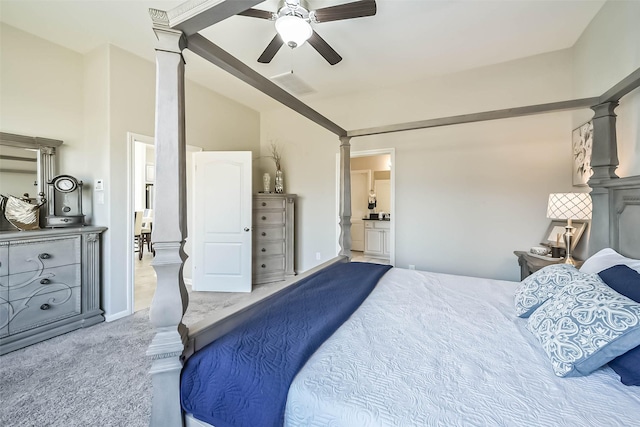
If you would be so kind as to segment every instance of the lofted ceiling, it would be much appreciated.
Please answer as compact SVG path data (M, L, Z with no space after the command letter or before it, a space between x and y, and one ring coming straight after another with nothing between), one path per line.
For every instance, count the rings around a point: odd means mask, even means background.
M332 67L307 43L293 50L284 45L269 64L261 64L256 61L276 32L272 21L236 16L203 31L203 35L266 77L292 72L316 91L300 98L310 104L315 99L366 90L373 87L392 87L399 82L410 82L571 47L603 5L604 0L377 0L377 14L371 17L315 24L314 29L345 59ZM153 61L155 39L147 11L149 7L167 10L179 5L183 1L147 0L0 0L0 21L83 54L109 43ZM192 53L187 51L185 55L188 78L259 111L270 109L279 104ZM330 0L308 0L309 6L313 9L349 2ZM279 0L269 0L257 5L258 9L277 11Z

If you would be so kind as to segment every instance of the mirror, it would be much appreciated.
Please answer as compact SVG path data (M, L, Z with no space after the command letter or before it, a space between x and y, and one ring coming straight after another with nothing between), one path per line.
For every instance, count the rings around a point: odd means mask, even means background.
M45 138L26 136L0 132L0 195L11 195L22 198L28 197L32 203L39 203L41 198L39 194L45 191L46 183L54 177L56 172L56 150L64 141ZM0 214L0 230L13 230L14 228Z

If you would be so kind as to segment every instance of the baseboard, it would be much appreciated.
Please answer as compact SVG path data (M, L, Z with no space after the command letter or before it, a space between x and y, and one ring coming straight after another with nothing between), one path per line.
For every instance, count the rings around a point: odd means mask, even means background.
M105 314L105 321L108 322L114 321L128 316L131 314L128 310L126 310L113 314Z

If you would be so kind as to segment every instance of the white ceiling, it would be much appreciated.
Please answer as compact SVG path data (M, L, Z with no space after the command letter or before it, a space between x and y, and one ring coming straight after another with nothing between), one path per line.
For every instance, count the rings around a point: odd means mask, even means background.
M318 92L300 98L305 101L383 86L392 86L400 80L409 82L571 47L607 0L377 0L378 12L372 17L317 24L313 28L345 59L335 66L330 66L308 43L293 50L283 46L270 64L259 64L256 60L275 34L272 21L236 16L205 30L202 34L268 78L294 69L295 74ZM0 0L0 21L81 53L86 53L103 44L109 43L153 61L155 39L147 11L150 7L167 10L183 2L160 0ZM190 52L186 52L187 77L222 94L260 111L274 107L274 101L220 70ZM349 0L309 0L311 9L349 2ZM269 0L257 5L261 9L275 11L279 0Z

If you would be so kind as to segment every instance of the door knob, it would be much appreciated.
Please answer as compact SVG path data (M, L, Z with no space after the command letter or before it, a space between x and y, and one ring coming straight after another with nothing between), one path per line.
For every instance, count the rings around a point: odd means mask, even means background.
M245 227L244 230L245 232L249 232L251 230L247 227Z

